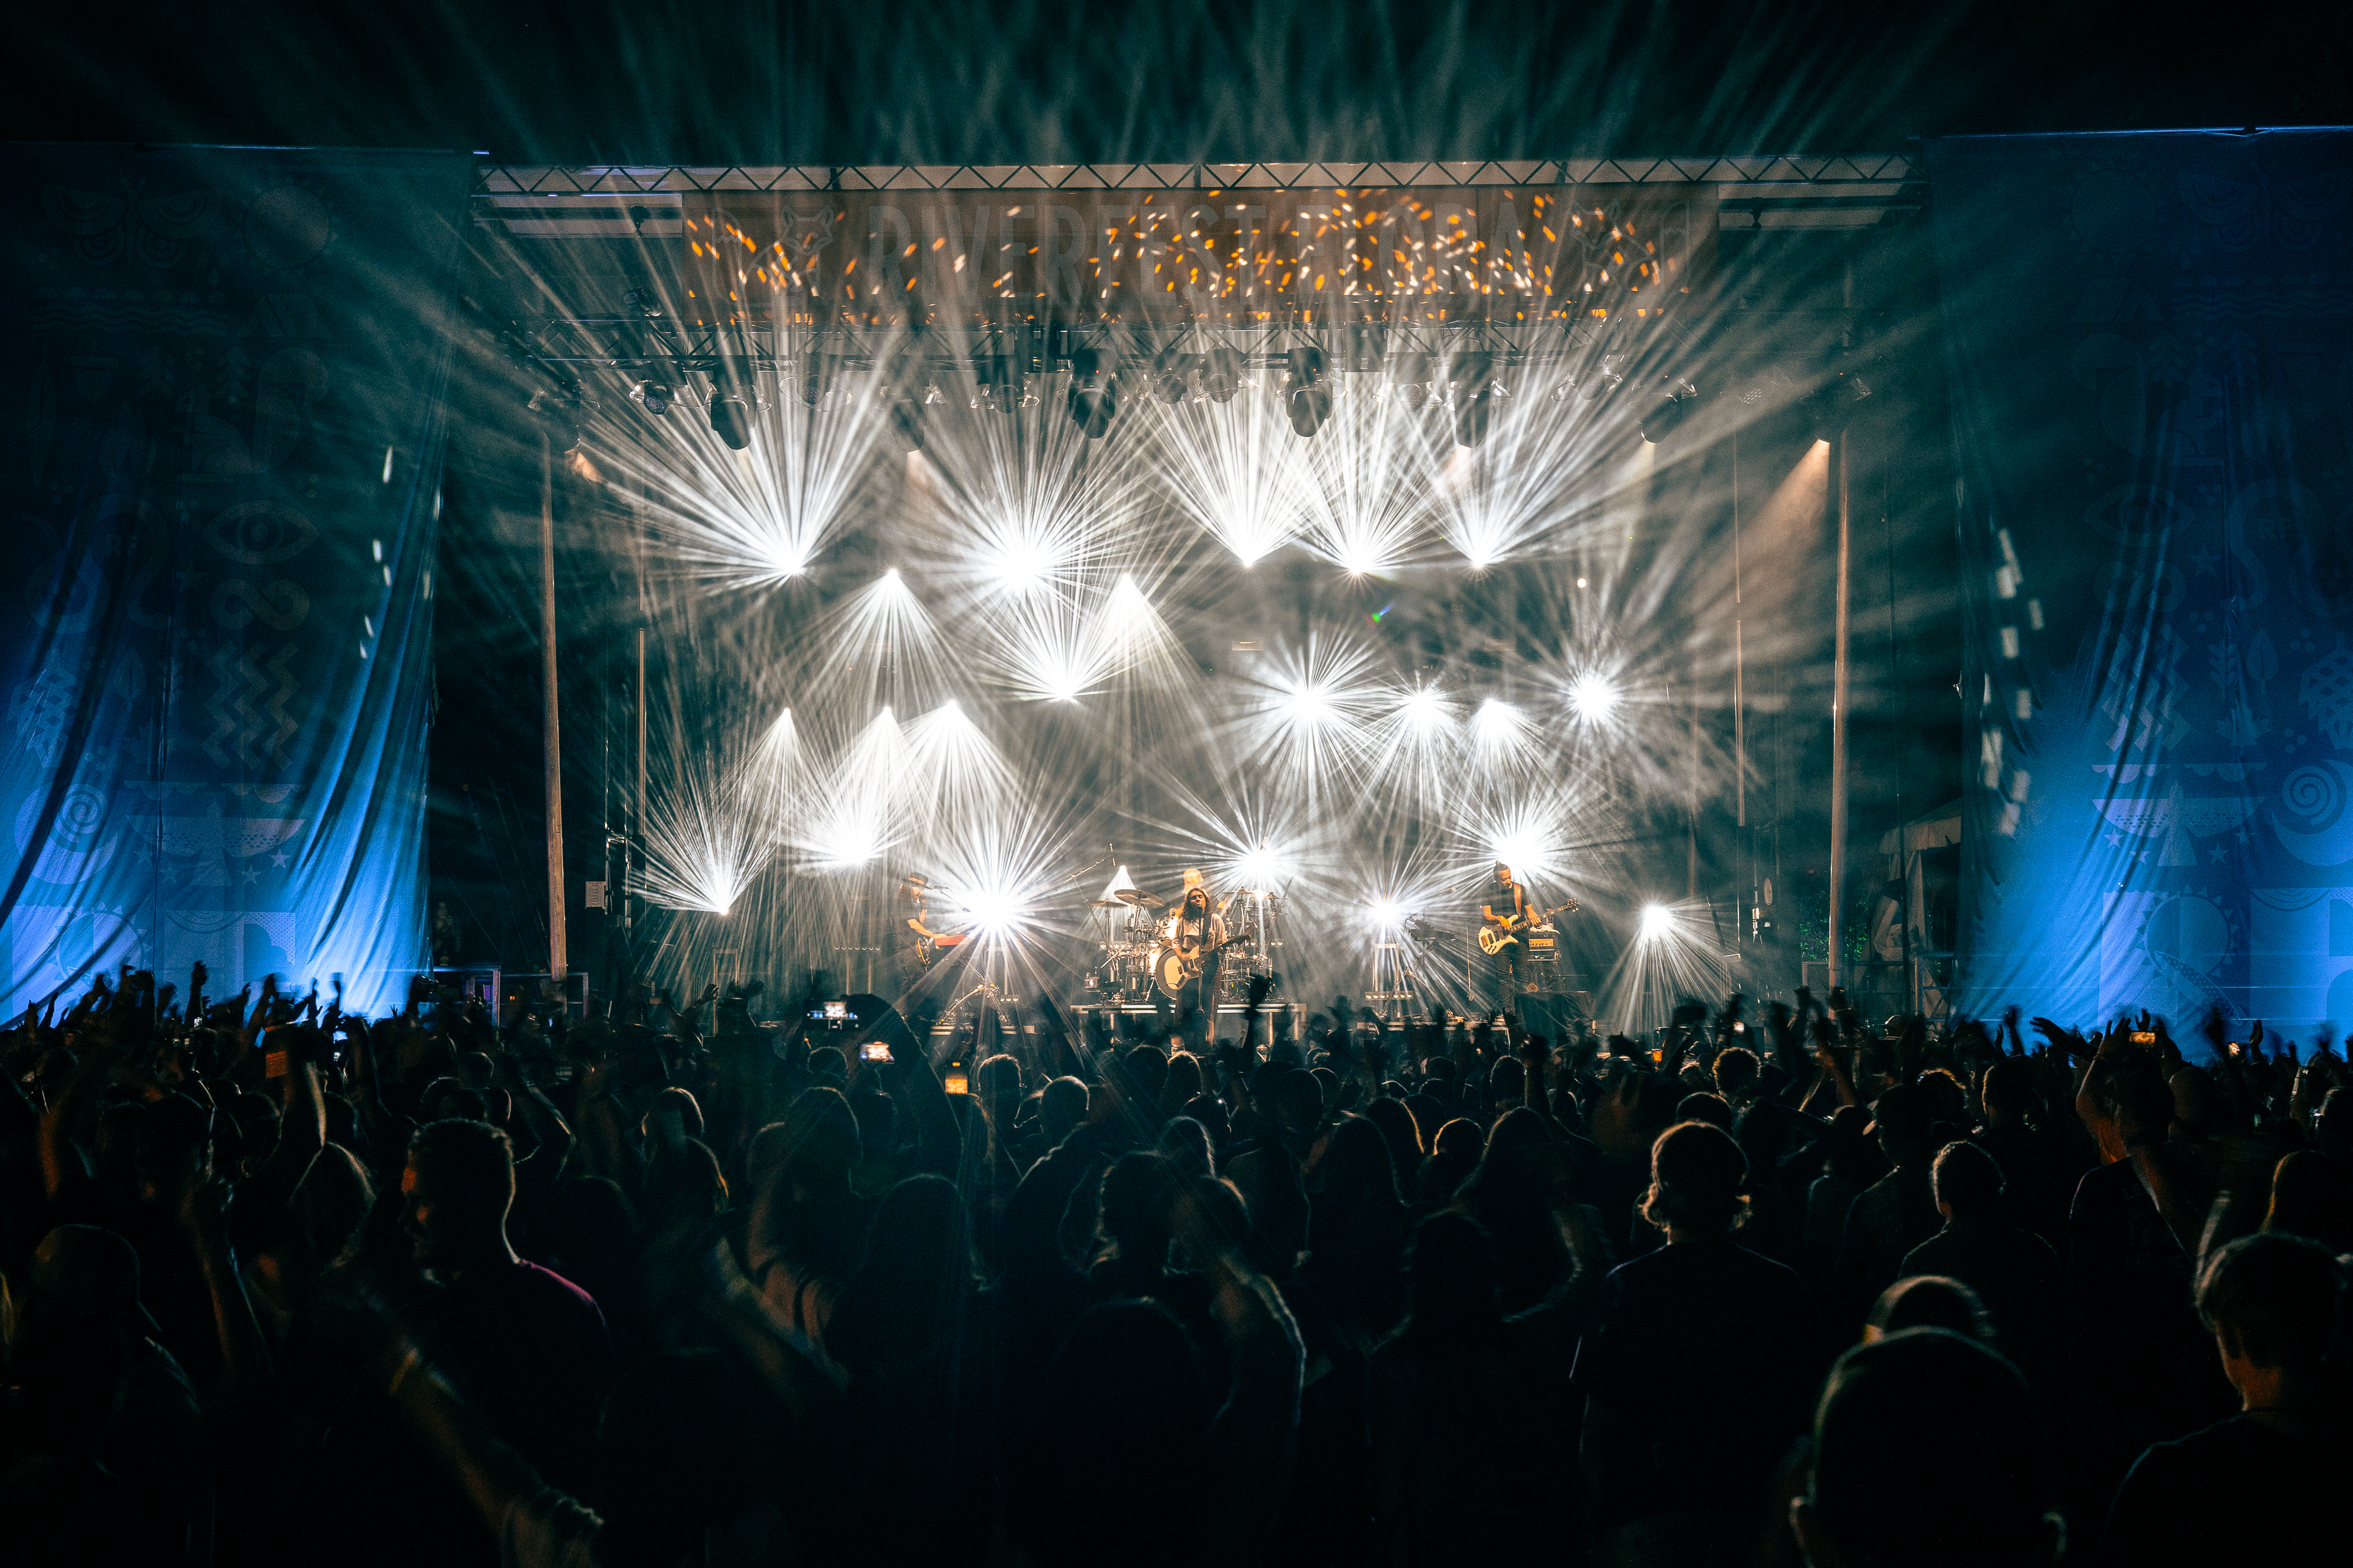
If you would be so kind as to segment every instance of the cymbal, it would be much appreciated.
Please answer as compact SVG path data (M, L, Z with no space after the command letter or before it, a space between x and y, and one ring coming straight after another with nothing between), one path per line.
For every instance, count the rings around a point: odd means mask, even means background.
M1135 907L1145 907L1160 902L1157 899L1136 889L1130 888L1115 890L1113 896L1116 900Z
M1094 909L1112 909L1126 907L1122 900L1115 898L1092 901L1088 907Z

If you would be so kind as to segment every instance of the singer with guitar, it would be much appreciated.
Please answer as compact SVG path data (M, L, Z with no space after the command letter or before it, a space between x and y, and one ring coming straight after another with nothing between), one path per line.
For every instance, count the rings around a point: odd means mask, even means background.
M1175 972L1182 976L1180 988L1170 998L1177 1004L1181 1027L1188 1027L1196 1013L1202 1019L1204 1041L1214 1041L1216 1024L1215 1005L1220 950L1229 942L1223 916L1211 907L1207 889L1194 874L1187 877L1187 887L1181 905L1168 917L1162 932L1164 954L1175 960Z

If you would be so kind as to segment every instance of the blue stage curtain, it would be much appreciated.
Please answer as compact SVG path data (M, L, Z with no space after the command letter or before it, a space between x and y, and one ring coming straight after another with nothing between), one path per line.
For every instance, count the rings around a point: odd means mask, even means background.
M192 960L209 966L216 998L275 972L298 987L341 973L352 1006L389 1005L426 958L422 857L434 549L450 352L448 300L469 181L468 160L449 153L23 146L12 149L0 374L16 435L5 447L8 578L0 588L0 684L8 707L0 793L10 856L0 903L0 1003L12 1012L126 963L183 985Z
M2323 1018L2353 1024L2353 136L2340 132L1957 139L1934 143L1928 160L1954 399L1967 626L1962 693L1978 741L1967 780L1961 967L1966 1006L1989 1011L2013 1000L2079 1026L2133 1006L2162 1011L2185 1037L2211 1006L2302 1037Z

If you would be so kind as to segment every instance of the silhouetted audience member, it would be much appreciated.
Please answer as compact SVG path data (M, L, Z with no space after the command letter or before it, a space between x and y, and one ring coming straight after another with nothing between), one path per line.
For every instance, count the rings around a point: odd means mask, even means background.
M1902 1274L1905 1255L1938 1230L1939 1218L1929 1169L1935 1152L1927 1105L1916 1090L1899 1086L1884 1092L1873 1106L1871 1136L1892 1169L1856 1197L1844 1223L1838 1269L1841 1287L1852 1301L1868 1301Z
M1668 1244L1612 1271L1605 1283L1598 1324L1578 1345L1572 1379L1588 1400L1580 1445L1601 1563L1733 1563L1743 1560L1781 1448L1802 1428L1806 1401L1820 1365L1819 1330L1808 1294L1794 1270L1740 1247L1733 1238L1746 1209L1746 1159L1729 1133L1705 1122L1670 1127L1652 1145L1651 1183L1641 1211Z
M412 1138L400 1188L414 1260L440 1288L409 1313L409 1328L429 1357L482 1412L494 1429L551 1482L575 1492L586 1490L596 1419L609 1375L610 1343L601 1313L584 1290L553 1272L517 1257L505 1229L515 1190L512 1150L504 1132L480 1121L448 1120L427 1123Z
M1967 1284L1991 1316L2000 1344L2011 1356L2038 1362L2045 1355L2058 1283L2058 1261L2048 1243L2002 1213L2003 1173L1989 1154L1975 1142L1955 1142L1938 1153L1932 1167L1932 1189L1944 1225L1936 1234L1910 1250L1902 1259L1901 1274L1947 1276Z
M2095 1497L2109 1494L2137 1454L2149 1443L2195 1429L2228 1412L2231 1392L2213 1369L2210 1336L2195 1313L2192 1258L2152 1198L2136 1159L2152 1161L2166 1138L2174 1106L2170 1090L2155 1069L2134 1063L2110 1068L2095 1061L2078 1100L2079 1111L2090 1111L2102 1163L2081 1175L2070 1214L2063 1268L2063 1319L2070 1328L2065 1349L2072 1382L2084 1396L2067 1401L2084 1483Z
M1557 1357L1504 1313L1492 1240L1475 1221L1450 1210L1426 1217L1414 1231L1409 1255L1410 1310L1401 1331L1374 1355L1370 1370L1376 1517L1388 1561L1419 1564L1489 1564L1538 1560L1574 1537L1581 1511L1574 1474L1575 1432L1563 1423L1559 1403L1542 1396L1557 1379Z
M1480 1163L1484 1139L1476 1122L1458 1117L1439 1127L1431 1140L1430 1152L1416 1177L1417 1202L1425 1208L1441 1207L1451 1202L1456 1192Z
M2335 1255L2353 1251L2353 1181L2348 1181L2348 1168L2341 1161L2313 1150L2295 1150L2281 1157L2274 1170L2270 1200L2262 1227L2265 1233L2303 1237L2323 1245Z
M1814 1415L1810 1484L1790 1506L1790 1521L1808 1562L1819 1568L2028 1568L2056 1562L2065 1546L2065 1524L2052 1510L2034 1405L2019 1373L1988 1347L1942 1328L1908 1329L1845 1352L1830 1375Z
M2332 1342L2342 1331L2343 1273L2338 1259L2307 1238L2258 1234L2226 1244L2205 1264L2196 1300L2223 1371L2242 1403L2239 1415L2175 1441L2157 1443L2141 1455L2119 1488L2108 1517L2102 1558L2108 1563L2284 1563L2309 1559L2342 1532L2342 1484L2352 1452L2341 1388L2334 1387L2327 1363Z
M13 1462L0 1472L0 1541L8 1563L55 1568L92 1563L174 1563L188 1558L187 1525L168 1500L118 1475L102 1461L126 1403L130 1354L123 1326L96 1313L49 1314L25 1326L11 1347Z
M1927 1327L1945 1329L1993 1347L1998 1341L1993 1319L1975 1292L1960 1279L1936 1275L1918 1275L1900 1279L1879 1295L1865 1318L1863 1342L1871 1342L1907 1329Z
M1393 1331L1404 1309L1402 1258L1409 1229L1406 1207L1398 1192L1388 1143L1372 1120L1350 1115L1331 1131L1312 1175L1306 1281L1324 1322L1360 1350L1369 1350Z

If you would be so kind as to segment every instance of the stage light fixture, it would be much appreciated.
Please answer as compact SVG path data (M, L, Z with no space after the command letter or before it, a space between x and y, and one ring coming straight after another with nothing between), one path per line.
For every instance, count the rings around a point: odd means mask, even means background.
M1114 381L1100 355L1092 349L1075 349L1070 356L1072 379L1067 400L1069 416L1092 441L1105 436L1117 412L1117 391Z
M1288 415L1294 432L1303 438L1314 438L1333 411L1330 390L1324 384L1324 357L1320 348L1309 343L1288 351L1285 383Z
M1220 347L1210 350L1202 359L1200 375L1202 389L1210 401L1221 404L1229 402L1241 383L1243 368L1241 356L1230 348Z
M1163 351L1155 360L1152 369L1152 379L1155 391L1164 402L1173 406L1183 404L1190 390L1189 379L1200 358L1171 348Z
M806 356L803 363L802 396L805 405L813 408L819 406L831 390L837 368L834 356L812 353Z
M1402 392L1408 407L1417 409L1422 407L1428 399L1432 373L1430 356L1421 353L1404 353L1396 356L1392 363L1390 384Z
M1700 405L1700 394L1694 384L1677 377L1668 377L1662 398L1644 414L1641 426L1641 437L1645 442L1654 446L1662 446L1693 417Z
M1663 940L1672 932L1674 923L1674 914L1667 906L1653 903L1645 906L1641 913L1640 936L1644 942L1656 942Z
M632 401L638 403L648 414L658 416L666 415L674 400L673 389L664 383L651 380L641 380L632 386L629 395Z
M1011 355L996 354L977 357L974 363L976 392L973 406L976 408L991 408L1001 414L1011 415L1019 405L1021 395L1021 374Z
M1872 387L1862 376L1842 370L1832 374L1799 401L1805 414L1808 441L1834 439L1844 431L1858 411L1856 405L1872 395Z
M578 382L564 379L534 390L526 405L547 432L556 452L569 453L580 448L587 422L600 403L596 394Z
M750 413L744 398L734 389L723 384L714 387L708 405L709 418L712 430L728 447L740 451L748 447L751 435Z
M1496 385L1492 355L1482 351L1461 355L1454 363L1452 378L1458 386L1453 431L1457 445L1466 448L1479 447L1487 432Z

